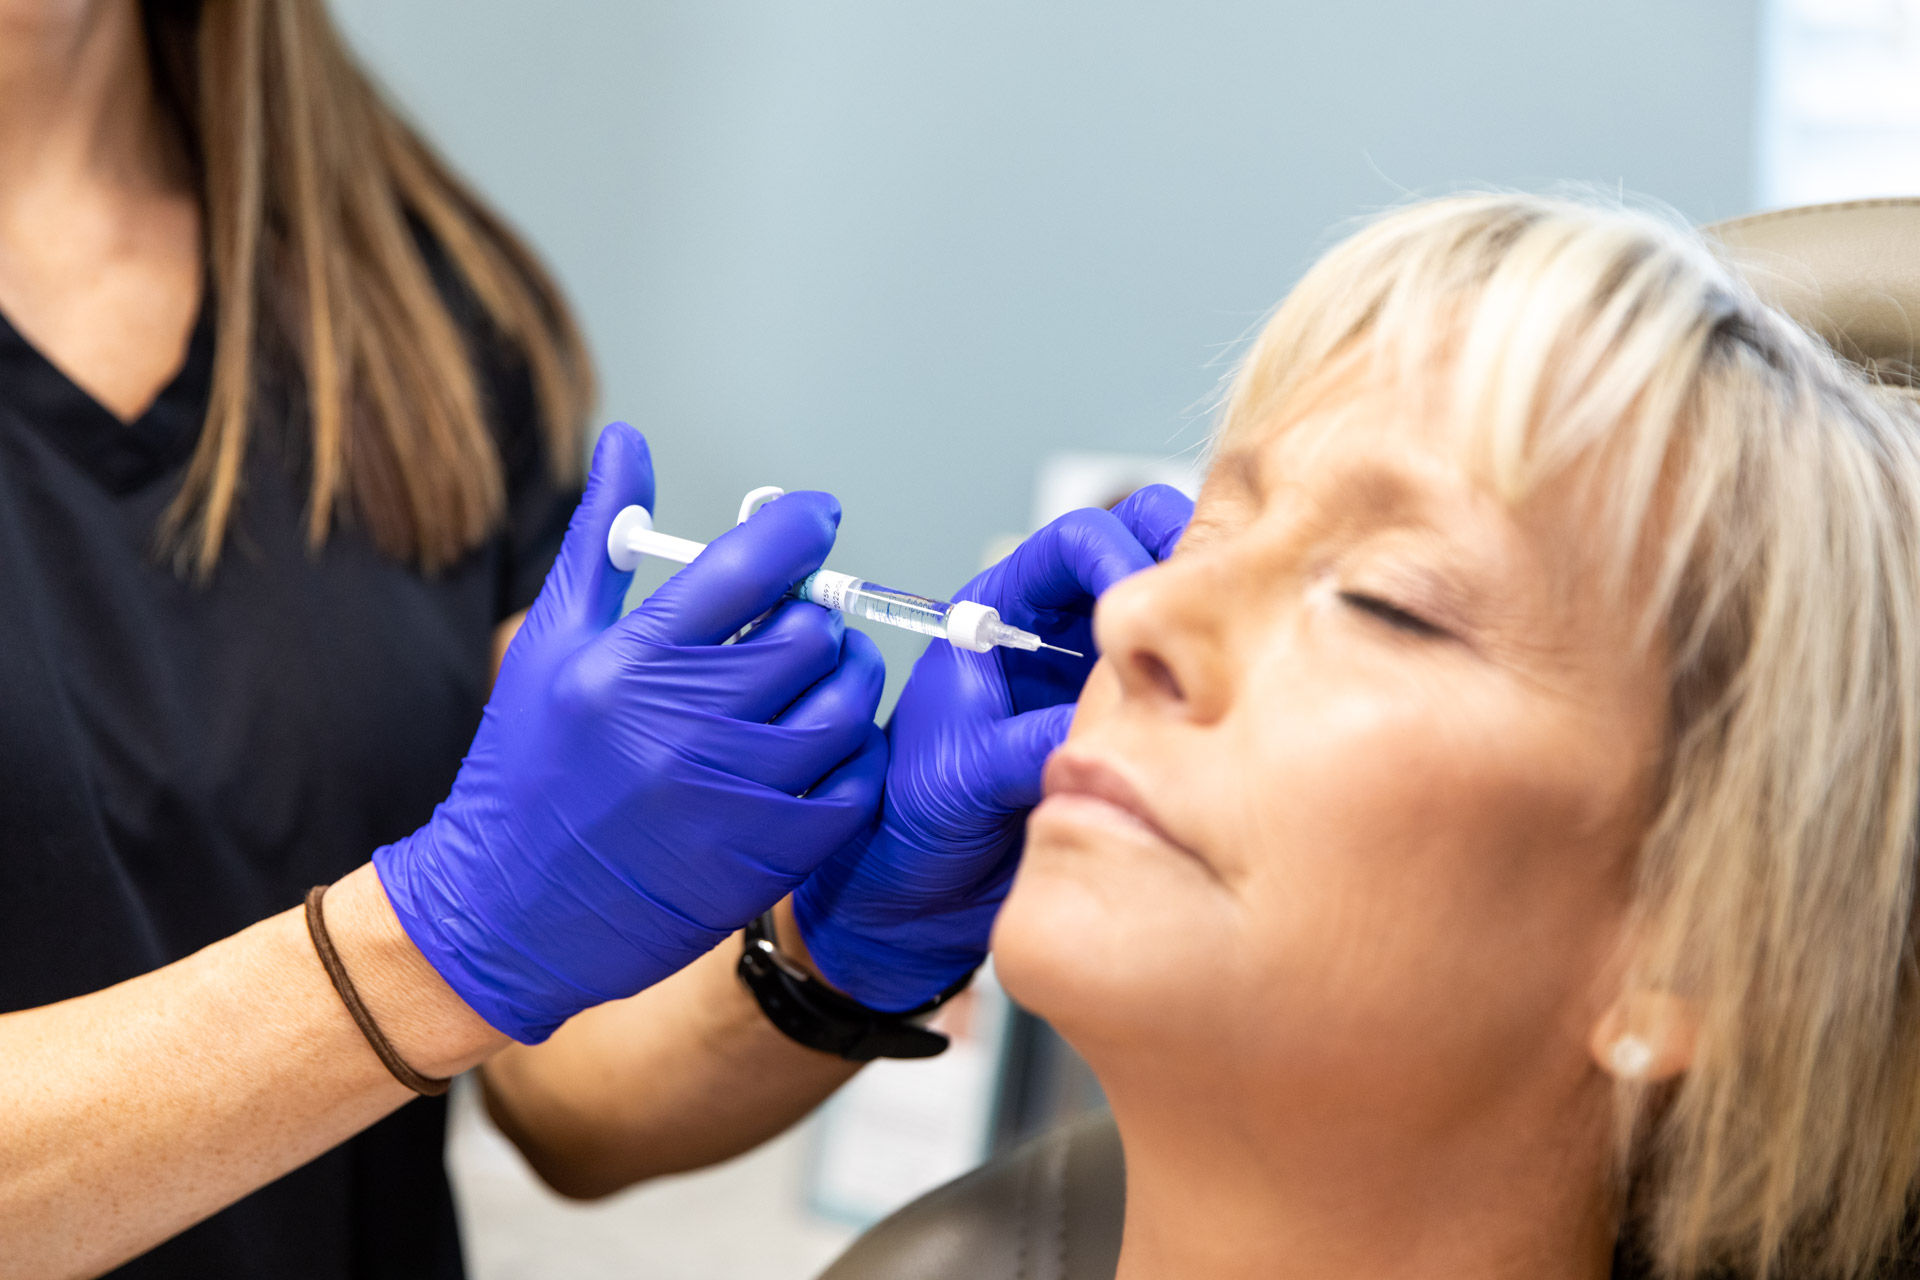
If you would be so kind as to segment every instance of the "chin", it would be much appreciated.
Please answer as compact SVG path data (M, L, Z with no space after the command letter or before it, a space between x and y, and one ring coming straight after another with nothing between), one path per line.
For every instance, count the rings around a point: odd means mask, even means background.
M1099 839L1037 811L1030 825L1024 859L993 930L995 973L1013 999L1045 1019L1090 1059L1101 1043L1165 1042L1174 1022L1209 1022L1231 986L1221 982L1223 967L1233 951L1214 885L1197 883L1192 868L1166 856Z
M1036 848L1031 837L1023 862L993 927L992 945L996 975L1011 996L1023 1006L1057 1025L1089 1000L1110 975L1113 961L1106 938L1107 910L1079 876L1064 873Z

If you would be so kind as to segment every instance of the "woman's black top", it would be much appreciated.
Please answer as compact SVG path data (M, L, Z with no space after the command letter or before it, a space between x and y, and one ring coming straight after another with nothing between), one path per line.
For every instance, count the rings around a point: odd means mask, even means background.
M510 511L504 531L453 569L432 578L384 556L351 527L337 529L321 553L310 554L303 531L308 467L303 398L285 377L262 385L242 498L221 563L207 586L184 581L155 554L158 519L179 488L208 406L214 319L201 315L181 371L137 421L124 424L78 388L0 317L0 1011L38 1006L94 991L164 965L298 903L309 886L334 880L424 822L449 789L485 703L493 625L532 602L558 545L575 496L553 484L543 458L529 382L509 351L482 337L473 343L506 468ZM421 1100L112 1274L133 1277L434 1280L463 1273L444 1159L445 1100Z

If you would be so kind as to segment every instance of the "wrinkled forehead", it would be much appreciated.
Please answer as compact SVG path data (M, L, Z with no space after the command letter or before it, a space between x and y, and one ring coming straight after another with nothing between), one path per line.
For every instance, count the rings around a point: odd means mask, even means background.
M1506 508L1520 514L1532 495L1519 487L1502 484L1493 460L1494 446L1484 423L1458 410L1453 371L1438 357L1413 363L1382 358L1373 351L1360 351L1330 362L1265 404L1245 406L1216 435L1213 461L1202 500L1255 480L1269 487L1301 488L1363 471L1377 476L1376 488L1446 491L1459 498L1498 498Z
M1391 384L1332 378L1305 389L1305 394L1221 437L1195 515L1203 519L1226 505L1254 503L1290 507L1341 505L1413 515L1442 502L1464 503L1480 497L1483 489L1467 465L1469 454L1446 419L1418 412Z

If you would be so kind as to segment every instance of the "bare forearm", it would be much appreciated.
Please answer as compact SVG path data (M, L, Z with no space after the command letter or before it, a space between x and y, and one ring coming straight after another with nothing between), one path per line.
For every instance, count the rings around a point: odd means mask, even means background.
M9 1101L0 1130L0 1277L43 1277L92 1275L146 1249L324 1151L398 1107L412 1096L385 1071L342 1006L313 952L300 911L281 914L165 968L85 997L0 1017L0 1095ZM349 972L402 1057L429 1074L448 1074L471 1065L505 1042L444 986L406 939L368 867L336 885L326 900L327 921Z
M737 934L682 972L637 996L591 1009L573 1018L543 1046L513 1046L488 1063L483 1073L490 1112L543 1178L560 1193L584 1199L604 1195L649 1178L710 1165L750 1149L787 1129L854 1074L857 1064L801 1047L772 1026L734 974L742 943ZM790 919L783 922L782 941L794 936Z

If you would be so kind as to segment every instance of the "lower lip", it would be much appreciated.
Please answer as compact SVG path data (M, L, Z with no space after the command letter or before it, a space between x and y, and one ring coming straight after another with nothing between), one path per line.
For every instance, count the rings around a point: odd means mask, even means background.
M1104 828L1135 837L1144 836L1156 843L1186 853L1185 849L1175 845L1160 832L1131 811L1096 796L1077 792L1060 792L1046 797L1033 812L1035 818L1060 819Z

